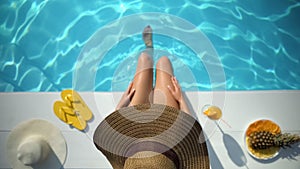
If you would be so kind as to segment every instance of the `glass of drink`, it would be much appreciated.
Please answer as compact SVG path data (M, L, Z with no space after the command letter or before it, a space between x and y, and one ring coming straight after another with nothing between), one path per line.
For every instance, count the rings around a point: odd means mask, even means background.
M219 120L222 116L222 112L220 108L216 106L212 105L208 105L210 104L206 105L202 108L202 113L210 119L213 120Z

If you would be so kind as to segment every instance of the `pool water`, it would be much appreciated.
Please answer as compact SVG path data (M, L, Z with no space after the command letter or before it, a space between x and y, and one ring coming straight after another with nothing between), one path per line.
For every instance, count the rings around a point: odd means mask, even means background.
M116 25L122 31L108 33L112 38L98 37L97 43L104 45L114 40L113 45L108 48L102 49L103 55L88 58L90 63L95 63L85 72L87 77L93 72L91 80L92 86L87 88L79 86L81 79L77 79L78 67L84 63L83 52L91 42L95 34L112 23L134 15L147 16L151 19L158 14L173 23L172 17L177 17L194 26L214 49L216 53L224 74L224 82L219 82L225 90L300 90L300 21L300 2L293 0L288 1L276 0L272 1L212 0L179 0L145 1L137 0L133 1L125 0L121 1L75 0L1 0L0 5L0 92L30 92L39 92L60 91L67 88L74 88L80 91L120 91L125 90L129 82L133 77L137 56L143 49L141 34L136 34L124 38L123 25ZM162 55L168 55L172 60L176 75L185 91L208 91L217 89L218 84L213 84L211 73L207 69L205 62L195 50L180 39L162 34L155 34L158 29L159 25L153 25L154 32L155 61ZM179 34L189 36L189 31L175 28ZM132 22L132 28L140 27L141 23ZM201 47L201 41L193 41ZM147 15L148 11L155 14ZM163 18L157 18L158 22ZM174 27L179 26L174 23Z

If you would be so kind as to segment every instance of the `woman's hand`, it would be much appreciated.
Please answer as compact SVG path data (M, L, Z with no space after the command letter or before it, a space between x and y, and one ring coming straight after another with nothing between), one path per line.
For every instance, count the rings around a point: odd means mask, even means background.
M168 86L168 88L170 92L178 103L179 103L180 110L181 110L186 113L190 115L191 115L191 113L188 105L182 93L181 88L176 78L175 77L171 77L172 85L173 83L173 88L170 86Z
M181 102L182 100L182 95L181 88L177 80L173 75L171 78L171 80L173 85L173 89L171 86L168 86L168 88L170 92L173 96L177 102Z
M118 106L117 104L116 110L121 109L119 108L125 107L129 105L131 100L135 93L135 89L131 89L133 88L133 83L131 82L128 87L126 91L124 93L120 100Z

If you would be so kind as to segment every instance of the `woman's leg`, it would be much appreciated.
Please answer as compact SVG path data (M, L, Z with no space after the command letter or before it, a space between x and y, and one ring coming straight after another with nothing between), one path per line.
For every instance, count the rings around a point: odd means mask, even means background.
M139 104L150 103L151 101L152 103L150 94L151 95L153 88L153 61L152 56L148 55L147 53L143 52L139 57L135 76L133 82L133 89L135 89L135 92L133 98L131 99L130 106L136 105Z
M178 109L179 109L179 105L178 103L170 92L168 88L169 85L172 88L174 88L173 84L171 80L171 77L174 76L173 72L173 68L171 63L169 59L165 56L162 56L158 61L156 65L156 82L154 90L153 102L156 104L163 104L174 107Z
M142 52L138 59L138 62L135 75L133 82L133 89L135 89L135 92L132 99L130 103L130 106L140 104L148 103L152 103L152 96L151 96L153 88L153 55L152 57L153 52L152 31L152 27L148 26L144 28L143 35L143 40L145 44L146 48L147 49L143 52Z

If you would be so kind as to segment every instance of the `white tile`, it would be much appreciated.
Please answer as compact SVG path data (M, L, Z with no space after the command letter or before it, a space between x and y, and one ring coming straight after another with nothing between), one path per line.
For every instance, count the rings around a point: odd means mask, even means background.
M208 146L212 168L253 168L258 169L262 168L266 169L270 168L283 168L296 169L300 168L300 147L295 147L294 152L290 151L281 153L281 156L273 161L264 162L255 160L249 156L244 147L244 131L250 123L258 119L264 118L273 120L280 125L283 131L288 132L292 132L300 134L300 125L299 121L300 113L300 91L221 91L217 92L187 92L186 94L193 109L206 133L209 139ZM63 168L110 168L110 165L103 155L95 148L91 138L95 129L102 119L109 115L114 109L122 93L98 92L79 92L94 114L94 119L88 123L88 128L85 132L81 132L76 129L70 127L58 119L54 114L52 109L53 103L57 100L61 100L60 93L0 93L0 151L5 152L6 139L10 131L19 123L34 118L39 118L47 120L60 128L67 141L68 149L68 156ZM216 126L212 121L206 119L200 112L203 105L213 103L223 109L223 119L226 123L221 121L219 124L224 134ZM0 157L0 168L9 168L9 165L3 152ZM288 153L292 153L296 154L293 161L283 157Z

